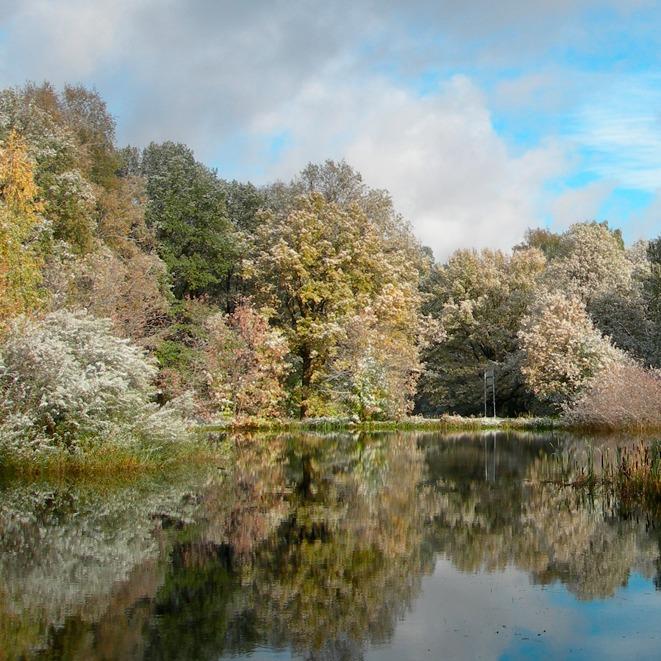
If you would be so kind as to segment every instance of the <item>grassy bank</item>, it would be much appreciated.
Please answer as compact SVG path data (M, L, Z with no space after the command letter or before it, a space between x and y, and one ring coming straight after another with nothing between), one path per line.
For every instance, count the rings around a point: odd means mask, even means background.
M448 415L436 418L411 417L395 421L358 421L348 418L311 418L302 420L252 417L237 418L201 426L200 431L219 432L270 431L415 431L435 431L524 430L541 430L566 429L567 425L560 418L540 417L498 418L478 418Z
M557 417L480 418L445 415L437 418L411 417L396 421L358 421L347 418L311 418L302 420L252 417L230 419L211 424L199 424L187 440L156 445L128 445L109 442L79 446L75 452L63 448L39 454L34 453L24 456L0 451L0 473L29 477L45 476L134 475L175 470L180 465L208 465L222 468L228 464L231 445L227 437L233 433L326 432L371 432L422 431L442 433L492 431L563 431L599 434L600 430L593 427L579 426ZM597 470L590 467L580 479L581 485L593 486L597 480L631 494L642 493L658 494L660 489L659 462L644 454L642 443L637 455L626 449L618 460L611 458ZM636 435L641 430L621 430Z
M41 455L22 456L9 453L0 453L0 474L7 476L33 477L82 476L127 476L169 471L184 465L205 465L222 467L228 464L229 456L229 447L227 443L209 441L206 437L200 436L194 440L190 440L164 447L128 447L109 443L101 445L94 445L72 453L65 449L57 449Z

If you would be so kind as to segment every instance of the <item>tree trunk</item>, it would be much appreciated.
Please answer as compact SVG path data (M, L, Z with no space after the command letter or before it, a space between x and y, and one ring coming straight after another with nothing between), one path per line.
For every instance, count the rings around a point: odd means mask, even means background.
M308 407L307 403L312 375L312 364L311 353L309 347L305 346L301 350L302 367L301 384L301 394L300 417L302 419L306 417Z

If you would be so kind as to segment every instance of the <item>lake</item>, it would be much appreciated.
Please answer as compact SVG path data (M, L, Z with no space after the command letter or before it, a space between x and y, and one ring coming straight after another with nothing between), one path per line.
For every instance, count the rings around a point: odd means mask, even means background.
M210 466L136 480L4 481L0 487L0 658L105 660L144 659L291 659L349 660L570 658L575 659L661 659L661 524L645 513L625 510L610 494L565 486L596 456L628 440L623 438L592 441L565 434L488 434L397 433L377 434L296 434L235 438L231 466Z

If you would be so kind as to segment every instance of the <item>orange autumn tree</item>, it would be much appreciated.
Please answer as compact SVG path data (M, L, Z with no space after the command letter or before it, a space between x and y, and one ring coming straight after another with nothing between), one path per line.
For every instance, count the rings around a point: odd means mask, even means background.
M278 330L269 326L268 320L250 306L249 302L243 300L230 315L215 314L206 321L209 335L204 357L204 370L207 382L209 398L215 412L237 415L281 415L286 393L283 386L289 367L286 359L289 349L283 334Z
M38 189L34 179L33 171L34 165L29 155L27 142L13 129L0 147L0 329L4 327L9 318L30 310L38 305L41 297L39 287L41 279L40 260L31 241L38 223L41 206L38 200Z

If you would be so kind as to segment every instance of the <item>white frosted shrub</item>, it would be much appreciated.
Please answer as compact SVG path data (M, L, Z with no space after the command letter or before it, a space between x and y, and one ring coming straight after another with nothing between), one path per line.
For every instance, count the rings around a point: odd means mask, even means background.
M181 417L172 408L162 412L153 401L155 390L153 383L157 369L140 348L111 334L111 321L94 318L84 312L57 311L37 321L22 317L14 321L0 350L0 446L22 454L45 451L59 447L77 449L82 441L109 441L126 443L149 440L150 436L159 441L169 440L171 429L180 432L184 427Z
M521 370L528 387L540 399L559 406L577 396L594 376L625 361L623 353L617 350L595 327L587 313L583 302L576 296L542 292L530 313L523 319L518 336L521 352Z

